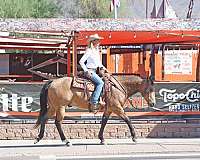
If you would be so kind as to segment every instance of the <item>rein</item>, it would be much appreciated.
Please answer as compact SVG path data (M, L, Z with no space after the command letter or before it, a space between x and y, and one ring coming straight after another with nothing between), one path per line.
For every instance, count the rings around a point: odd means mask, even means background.
M124 92L126 98L127 96L127 92L123 85L117 80L114 76L110 75L118 84L121 88L120 89L113 81L112 82L110 78L110 80L113 84L114 83L115 87L116 88L122 92Z
M142 82L145 83L144 92L146 94L148 94L150 91L150 87L147 82L146 80ZM141 109L134 106L131 100L128 98L128 101L131 105L131 107L137 110L141 110L139 111L144 110L146 109L142 108ZM148 110L148 109L147 108L147 110Z
M151 88L150 85L147 84L149 83L145 84L145 90L144 88L145 92L145 93L149 93Z

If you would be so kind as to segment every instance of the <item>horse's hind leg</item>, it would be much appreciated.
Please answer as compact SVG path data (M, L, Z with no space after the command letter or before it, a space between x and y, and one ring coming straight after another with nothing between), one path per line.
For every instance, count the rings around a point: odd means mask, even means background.
M43 118L41 120L40 130L38 135L35 139L34 145L35 144L37 143L43 138L45 129L45 124L48 119L47 114L45 114Z
M136 135L133 127L130 120L126 114L125 115L124 111L119 111L121 112L115 112L115 114L117 114L121 119L125 121L129 128L133 142L136 142Z
M103 144L105 144L105 141L103 135L104 130L110 115L112 112L104 112L101 123L101 127L99 132L98 137L101 141L100 143Z
M62 126L61 125L64 118L65 111L65 107L63 106L57 110L56 115L55 124L61 139L67 146L70 146L71 144L66 138L62 129Z
M37 143L44 137L45 125L48 119L49 118L53 117L55 113L55 109L51 107L52 108L49 108L47 112L41 119L41 124L39 134L35 140L34 144L35 143L36 144Z

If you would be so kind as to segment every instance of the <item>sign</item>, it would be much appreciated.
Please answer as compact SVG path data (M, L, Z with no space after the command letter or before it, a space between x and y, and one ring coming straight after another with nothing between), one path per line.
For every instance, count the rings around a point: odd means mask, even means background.
M29 108L31 105L33 101L33 98L31 97L24 96L18 97L18 94L11 94L11 96L8 95L10 94L0 94L1 100L2 111L6 112L9 111L15 111L30 112L31 110L31 108Z
M40 110L39 101L39 94L42 87L42 83L38 84L39 83L33 84L13 83L9 83L11 84L0 84L0 112L7 112L11 111L22 112L36 112Z
M168 50L164 51L164 73L167 74L184 74L191 75L192 73L192 57L193 53L197 53L197 51L189 50Z
M156 85L156 107L162 110L162 111L175 112L199 112L200 110L200 83L194 83L190 82L192 83L161 83L158 85Z

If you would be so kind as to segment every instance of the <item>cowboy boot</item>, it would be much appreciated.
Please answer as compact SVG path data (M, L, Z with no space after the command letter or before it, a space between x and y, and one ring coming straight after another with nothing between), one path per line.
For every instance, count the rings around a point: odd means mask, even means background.
M95 104L89 103L89 104L88 108L89 112L95 112L96 108L97 110L98 108L97 104Z

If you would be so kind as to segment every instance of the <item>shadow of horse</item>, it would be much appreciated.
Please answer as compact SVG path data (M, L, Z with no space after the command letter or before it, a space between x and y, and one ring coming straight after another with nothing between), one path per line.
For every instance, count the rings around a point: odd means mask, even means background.
M0 149L4 149L8 148L6 149L13 148L32 148L43 147L41 148L46 147L62 147L66 145L64 144L41 144L39 145L12 145L0 146Z
M65 77L63 78L59 78L52 81L45 83L41 91L40 96L40 108L41 106L40 113L38 119L34 128L38 128L40 125L40 130L39 134L35 140L35 143L39 142L44 136L45 124L49 118L53 118L55 115L55 124L59 133L61 139L66 145L70 145L70 142L66 138L62 129L61 125L64 118L65 112L65 108L68 106L76 106L83 109L88 109L89 102L87 97L85 95L84 91L76 88L72 87L73 77ZM130 120L124 111L124 105L127 99L135 93L140 92L141 94L147 102L149 106L153 107L155 104L155 94L152 81L147 79L142 79L141 77L133 75L120 75L116 76L111 76L110 80L112 83L110 87L110 91L107 96L107 106L104 110L101 123L101 127L98 136L101 144L104 144L105 142L103 135L104 129L111 114L113 113L125 121L129 128L131 135L133 141L135 142L135 132Z
M64 144L40 144L34 145L36 144L30 145L32 144L29 144L25 145L10 145L0 146L0 149L9 149L14 148L12 149L17 148L15 149L20 148L38 148L42 147L41 148L45 147L47 148L62 147L66 147L66 145ZM83 142L85 143L73 143L73 146L98 146L103 144L100 143L87 143ZM123 142L125 143L107 143L106 145L112 146L117 145L134 145L134 143L127 143Z

